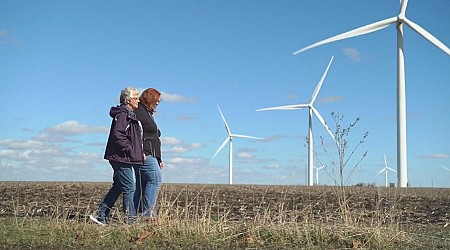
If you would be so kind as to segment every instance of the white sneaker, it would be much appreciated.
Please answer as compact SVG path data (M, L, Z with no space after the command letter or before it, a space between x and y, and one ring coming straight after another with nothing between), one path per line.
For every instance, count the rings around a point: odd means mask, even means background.
M90 220L102 226L106 226L106 223L103 222L97 219L98 218L94 215L91 215L89 216Z

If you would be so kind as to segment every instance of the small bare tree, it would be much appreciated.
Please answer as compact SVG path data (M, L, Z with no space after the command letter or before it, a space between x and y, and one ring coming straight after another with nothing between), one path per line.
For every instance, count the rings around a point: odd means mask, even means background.
M365 151L362 155L352 167L347 177L344 176L344 172L349 166L351 157L354 157L356 151L365 141L370 133L365 132L362 138L354 147L349 149L350 145L349 136L352 130L359 121L359 117L356 118L354 122L350 123L347 127L343 126L344 116L334 112L330 114L334 117L336 129L334 133L335 139L335 143L338 154L338 159L331 157L324 143L324 140L321 136L321 145L332 166L332 173L327 170L326 165L322 163L316 153L316 158L318 162L318 165L325 166L325 170L333 180L338 187L337 196L342 217L347 224L352 222L350 210L348 204L348 199L346 193L345 187L356 168L360 165L362 161L367 155L368 151ZM337 169L338 173L338 179L334 174Z
M335 170L337 170L339 174L337 178L332 174L327 171L332 178L336 185L343 186L347 184L351 176L355 170L360 164L367 155L368 151L365 151L350 171L347 177L344 176L344 170L347 169L350 160L354 155L358 148L364 143L370 133L365 132L362 139L350 150L349 149L350 144L349 141L349 137L350 133L359 121L359 117L356 118L354 122L351 123L346 127L343 126L344 116L338 113L332 112L331 114L335 122L336 128L334 133L335 139L335 143L338 154L338 159L336 160L330 154L326 147L324 142L324 138L320 137L322 147L333 168L332 169L333 174ZM318 157L316 153L316 158L319 165L326 166Z

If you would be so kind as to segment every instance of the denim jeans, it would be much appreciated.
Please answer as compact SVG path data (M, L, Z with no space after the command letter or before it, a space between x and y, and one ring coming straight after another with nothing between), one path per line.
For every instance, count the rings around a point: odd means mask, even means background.
M113 176L113 182L112 186L109 191L104 198L103 202L100 204L98 214L98 219L103 222L106 223L111 209L114 205L120 194L123 194L123 198L122 211L128 218L127 224L134 222L136 216L136 212L133 199L135 191L135 184L133 174L133 169L137 166L128 164L110 161L110 163L114 171Z
M137 212L144 217L148 217L153 218L157 217L156 205L157 199L161 184L162 178L162 172L158 162L155 158L148 154L145 165L137 167L135 172L136 178L136 190L134 198L134 202L136 207Z

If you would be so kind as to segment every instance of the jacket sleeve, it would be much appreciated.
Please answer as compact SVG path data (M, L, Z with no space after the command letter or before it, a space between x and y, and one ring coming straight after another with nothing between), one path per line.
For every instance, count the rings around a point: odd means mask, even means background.
M125 113L120 113L116 115L114 128L112 132L113 140L120 150L120 151L128 153L131 152L132 147L127 137L126 131L128 128L129 124L128 119L128 115Z

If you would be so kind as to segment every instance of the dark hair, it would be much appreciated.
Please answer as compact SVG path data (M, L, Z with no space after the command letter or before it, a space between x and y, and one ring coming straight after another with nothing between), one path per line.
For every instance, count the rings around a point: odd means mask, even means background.
M141 95L140 98L140 102L146 106L146 108L150 110L150 111L154 111L156 107L159 102L161 94L159 91L153 88L147 88L149 89L144 90Z

